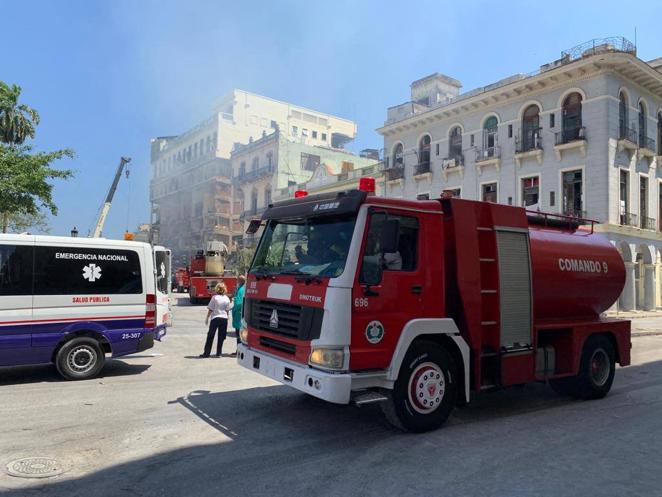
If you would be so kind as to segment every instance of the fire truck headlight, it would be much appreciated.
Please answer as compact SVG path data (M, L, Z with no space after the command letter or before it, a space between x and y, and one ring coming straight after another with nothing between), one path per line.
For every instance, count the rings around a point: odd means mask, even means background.
M342 369L344 365L344 349L320 348L313 348L309 358L309 363L314 366L318 366L330 369Z

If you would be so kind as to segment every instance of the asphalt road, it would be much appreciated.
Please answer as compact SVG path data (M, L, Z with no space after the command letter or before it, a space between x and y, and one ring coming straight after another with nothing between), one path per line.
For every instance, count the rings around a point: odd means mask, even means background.
M581 402L559 397L548 387L536 384L481 396L468 407L457 410L443 429L422 435L399 434L384 422L377 407L331 406L239 368L231 357L197 359L204 341L204 307L175 307L175 324L164 341L143 354L108 362L101 378L82 382L63 382L50 366L0 369L0 496L94 497L99 496L386 496L662 496L662 335L648 334L634 338L633 365L618 371L611 395L600 401ZM68 469L62 476L39 480L10 477L3 470L11 460L34 456L54 457ZM633 323L644 332L662 330L662 318L644 318ZM224 352L234 351L234 338L227 340Z

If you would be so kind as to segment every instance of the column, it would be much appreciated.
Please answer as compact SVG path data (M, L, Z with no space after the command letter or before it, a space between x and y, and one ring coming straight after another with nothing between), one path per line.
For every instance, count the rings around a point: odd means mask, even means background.
M631 311L635 309L635 274L636 264L632 262L625 262L625 271L626 279L624 288L620 298L620 310L625 311Z
M656 283L655 264L644 264L644 310L649 311L655 309L656 299Z

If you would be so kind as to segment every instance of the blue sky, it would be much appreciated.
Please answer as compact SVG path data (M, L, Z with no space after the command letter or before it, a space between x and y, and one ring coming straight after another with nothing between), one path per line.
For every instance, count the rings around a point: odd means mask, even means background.
M34 145L42 151L69 146L78 153L74 160L59 163L77 170L76 179L56 184L55 196L61 212L50 221L52 234L68 234L74 224L84 235L93 224L121 155L133 157L130 181L122 181L104 231L107 237L120 237L125 229L149 220L149 138L180 133L209 115L215 101L234 86L357 121L359 138L349 147L355 151L368 147L381 148L382 140L374 130L383 123L387 107L407 100L410 82L437 70L462 81L464 92L516 73L527 73L560 56L560 51L593 38L621 35L633 40L636 26L639 56L645 61L662 55L662 37L659 30L662 6L658 0L622 3L599 1L545 2L515 1L395 2L366 0L321 2L299 1L182 1L114 0L20 1L0 0L2 27L0 31L0 79L23 86L23 101L39 110L42 120Z

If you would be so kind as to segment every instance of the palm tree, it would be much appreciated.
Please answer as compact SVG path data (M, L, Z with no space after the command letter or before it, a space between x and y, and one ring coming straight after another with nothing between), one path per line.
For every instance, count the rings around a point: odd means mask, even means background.
M35 128L39 123L39 115L37 111L24 104L19 104L18 100L22 89L17 85L10 86L0 80L0 142L6 143L10 145L20 145L28 138L34 138L35 132Z

